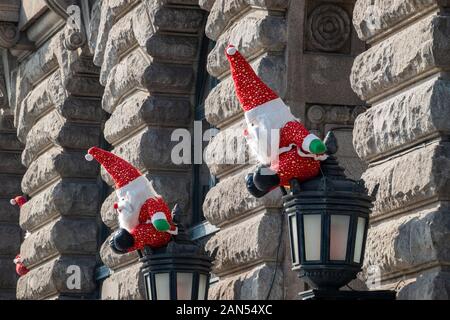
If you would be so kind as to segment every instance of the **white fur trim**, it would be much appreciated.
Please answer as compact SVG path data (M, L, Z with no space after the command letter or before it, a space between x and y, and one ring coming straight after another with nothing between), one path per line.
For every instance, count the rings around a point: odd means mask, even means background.
M177 235L178 233L178 228L177 226L175 230L168 230L167 232L172 235Z
M302 145L302 149L308 152L312 152L310 150L310 145L313 140L319 139L316 135L312 134L308 134L304 139Z
M151 222L153 223L157 220L167 220L166 215L162 212L157 212L153 214L151 218Z
M294 117L289 108L281 99L282 98L278 98L260 105L250 110L245 112L245 118L249 127L250 127L253 122L260 122L260 118L269 118L272 126L274 126L269 129L281 129L287 123L291 121L297 121L298 119Z
M12 261L16 264L23 262L22 261L22 259L20 258L16 258Z
M131 182L121 188L116 190L117 199L126 198L131 206L131 212L123 212L123 209L119 214L119 222L120 226L130 232L137 225L141 207L147 200L151 198L155 198L159 197L159 196L154 189L152 183L144 176L140 176Z
M234 55L237 51L237 50L234 46L232 47L227 48L226 52L227 52L228 55Z

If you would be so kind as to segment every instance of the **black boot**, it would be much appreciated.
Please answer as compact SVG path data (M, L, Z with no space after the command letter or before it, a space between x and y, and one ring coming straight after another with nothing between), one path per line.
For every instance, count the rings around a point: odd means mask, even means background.
M133 247L134 243L134 239L133 237L127 230L120 228L115 233L113 237L112 237L110 241L110 245L113 251L118 254L122 254L127 253L129 248Z
M250 194L257 198L260 198L267 194L269 192L264 192L258 189L255 185L253 181L253 173L250 173L245 176L247 190L248 190Z
M279 185L280 181L280 179L278 175L268 167L264 166L258 166L253 176L253 181L255 186L260 190L267 193L273 189L275 187Z

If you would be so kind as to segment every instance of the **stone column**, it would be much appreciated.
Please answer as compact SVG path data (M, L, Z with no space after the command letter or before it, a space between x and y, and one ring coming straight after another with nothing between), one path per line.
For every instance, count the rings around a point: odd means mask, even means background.
M206 115L209 122L221 130L208 147L207 154L212 160L209 165L211 172L218 177L219 183L208 193L203 208L207 219L221 230L210 239L207 245L210 250L219 248L214 272L220 280L211 287L210 299L264 299L270 294L270 299L296 299L298 292L305 289L297 274L291 271L291 258L287 240L288 232L281 214L281 192L277 190L260 199L251 198L245 187L244 176L253 168L241 161L249 157L243 134L245 123L235 92L224 50L228 43L234 44L251 63L258 75L281 96L305 125L322 138L327 130L335 129L341 149L338 155L352 177L357 178L364 169L354 152L351 143L351 133L355 116L364 110L358 97L352 92L348 78L354 57L363 50L363 45L357 38L351 24L351 18L354 1L293 1L277 0L267 1L252 0L238 1L218 0L203 2L204 8L210 11L205 34L217 43L208 60L208 72L221 81L210 94L206 102ZM280 245L280 232L284 233Z
M357 94L372 106L369 110L357 118L354 131L354 144L358 155L370 165L363 177L371 188L380 185L371 221L367 244L365 263L374 281L380 280L382 288L397 288L399 299L448 299L450 292L450 223L449 206L450 146L448 142L450 99L450 80L448 72L450 68L450 19L448 15L449 1L379 1L359 0L356 4L353 21L360 38L371 45L370 49L356 58L351 77L352 87Z
M64 35L61 30L23 61L18 61L18 68L14 71L15 123L19 140L25 144L21 162L28 168L21 182L22 191L31 198L22 208L20 214L20 227L31 234L22 242L21 253L25 264L30 269L29 273L19 279L17 287L17 299L47 299L92 298L95 288L94 277L97 249L97 216L100 198L100 186L97 180L98 168L96 164L85 161L84 157L87 148L100 143L103 114L100 105L101 87L98 82L98 70L92 63L92 57L84 50L68 51L63 47Z
M100 81L105 87L102 103L103 109L111 115L105 125L104 132L105 138L112 146L112 152L126 159L154 181L155 188L165 199L171 207L177 202L185 213L190 213L190 198L191 170L188 164L178 165L172 162L171 155L172 149L178 142L171 141L172 132L178 128L190 128L193 93L195 88L195 69L201 42L204 13L194 0L146 1L105 1L99 1L93 11L93 29L98 30L98 36L91 39L91 46L95 53L94 62L101 67ZM112 271L112 275L103 282L101 293L101 299L142 299L145 291L139 272L140 265L137 261L137 252L121 255L114 254L110 248L107 239L101 248L101 259ZM113 204L116 200L115 192L111 194L102 205L101 214L104 222L112 231L118 227L117 214L113 208ZM102 177L112 186L111 178L103 171Z
M0 65L0 95L4 95L0 99L0 201L0 235L1 239L0 244L0 300L9 299L15 299L16 295L16 286L18 278L15 271L15 266L13 262L14 257L19 253L22 234L19 225L19 211L17 206L11 206L9 200L13 197L21 193L20 186L20 182L25 171L20 156L23 146L17 139L12 117L7 101L7 95L6 88L3 84L3 79L2 68Z
M207 68L209 73L221 81L209 95L205 104L206 119L221 132L212 140L207 149L210 172L217 177L220 182L207 194L203 207L206 219L221 230L207 242L207 248L211 250L218 249L214 270L214 274L220 279L210 288L210 299L265 299L269 292L276 265L276 255L281 224L280 205L281 192L276 190L260 200L252 197L246 191L244 177L250 169L242 160L248 160L247 148L243 133L245 123L240 106L235 94L234 84L229 72L229 66L224 52L227 45L231 43L239 47L240 52L249 59L256 72L283 97L286 90L286 64L284 54L287 38L285 12L288 1L226 1L218 0L209 8L210 12L205 31L207 36L217 42L216 46L209 55ZM283 297L282 287L283 271L279 269L274 279L271 298L278 299ZM250 2L254 2L259 7L253 8Z

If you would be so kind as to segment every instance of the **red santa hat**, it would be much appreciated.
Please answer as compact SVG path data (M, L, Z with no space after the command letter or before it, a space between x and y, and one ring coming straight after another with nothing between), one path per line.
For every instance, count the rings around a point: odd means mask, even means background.
M226 49L226 55L230 64L232 76L235 84L236 94L240 102L242 107L246 112L265 104L273 100L279 99L278 95L259 78L246 60L233 45L229 45Z
M20 209L27 201L27 199L23 196L16 196L16 197L10 200L11 205L18 205Z
M129 163L126 161L110 152L109 152L97 147L91 147L85 157L87 161L91 161L95 158L105 169L111 176L115 183L117 190L127 185L131 182L142 176L141 172Z

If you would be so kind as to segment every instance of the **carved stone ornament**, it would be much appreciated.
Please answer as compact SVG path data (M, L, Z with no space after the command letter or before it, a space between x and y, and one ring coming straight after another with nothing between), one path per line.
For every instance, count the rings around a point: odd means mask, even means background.
M14 46L18 41L20 36L20 34L16 25L17 24L6 22L0 22L0 47L3 48L10 48Z
M308 39L312 47L322 51L331 52L339 50L345 45L351 34L351 21L347 12L342 8L333 4L322 4L315 8L310 15L307 22L307 31Z
M86 40L86 36L83 22L82 9L83 6L89 6L89 1L69 0L44 0L49 8L60 16L66 21L65 34L66 40L65 38L64 47L68 50L75 50L81 47L85 44ZM84 12L90 12L88 10Z

